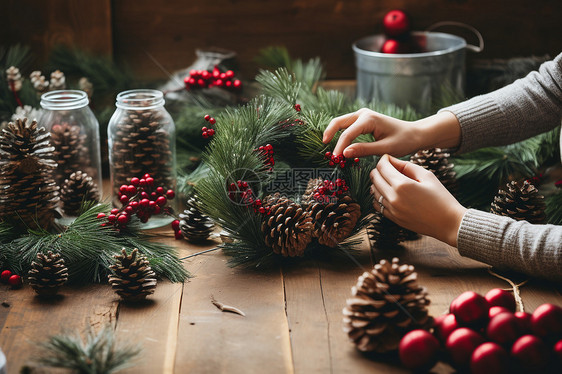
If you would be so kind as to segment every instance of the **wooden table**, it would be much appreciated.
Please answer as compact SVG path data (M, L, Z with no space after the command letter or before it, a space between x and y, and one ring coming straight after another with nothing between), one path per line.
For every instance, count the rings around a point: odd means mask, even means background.
M142 360L128 373L371 373L406 372L391 359L385 360L369 358L357 352L342 330L342 309L358 276L382 258L400 257L402 261L416 266L420 284L426 286L431 300L430 313L437 316L447 311L450 301L461 292L468 290L484 293L495 287L510 287L507 283L489 274L486 265L459 256L455 249L431 238L425 237L405 244L403 250L373 250L366 240L353 259L345 256L324 260L305 260L263 271L227 267L227 259L220 250L185 259L185 266L195 276L182 285L161 281L149 301L141 306L122 304L108 285L90 285L74 288L66 287L61 290L62 296L52 301L44 301L36 297L34 292L28 285L19 290L10 290L2 284L0 300L7 302L9 306L0 307L0 346L7 357L9 373L18 373L21 366L34 357L36 342L67 329L84 330L86 325L100 326L109 323L113 324L119 339L128 342L141 342L143 347ZM532 279L520 289L526 311L532 311L542 303L549 302L562 305L560 286ZM214 247L219 241L212 241L204 246L197 246L163 236L162 240L175 245L183 256ZM222 312L211 303L212 295L218 301L241 309L247 316ZM433 370L444 373L453 371L446 364L439 364Z

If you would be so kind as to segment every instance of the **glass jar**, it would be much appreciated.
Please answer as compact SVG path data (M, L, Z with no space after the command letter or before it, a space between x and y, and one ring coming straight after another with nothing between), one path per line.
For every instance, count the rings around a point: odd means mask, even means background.
M100 151L100 145L99 124L89 106L89 100L86 92L77 90L58 90L45 93L41 97L40 103L43 110L37 125L47 128L45 129L51 133L51 143L54 147L54 155L58 165L55 171L55 181L62 188L65 182L73 173L80 172L83 178L91 177L89 196L98 200L103 196L102 187L102 175ZM74 211L66 214L71 216L76 215L77 211Z
M153 187L162 186L166 191L170 189L175 190L176 186L176 152L175 148L176 134L175 125L170 115L164 107L163 93L157 90L139 89L121 92L117 97L116 110L108 124L108 140L110 171L113 201L114 206L121 207L119 199L121 185L129 185L132 178L136 177L142 179L148 173L154 180ZM158 227L171 222L173 218L162 213L154 215L144 224L144 228ZM177 198L168 202L169 207L176 208Z

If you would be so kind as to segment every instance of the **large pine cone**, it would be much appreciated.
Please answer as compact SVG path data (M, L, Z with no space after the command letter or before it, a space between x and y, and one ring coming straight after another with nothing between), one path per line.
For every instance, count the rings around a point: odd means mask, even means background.
M53 223L57 213L56 209L59 202L59 189L52 176L56 163L53 159L53 148L49 143L50 133L46 132L44 128L38 128L36 120L27 125L27 119L17 120L13 123L9 123L6 129L3 129L0 138L0 220L8 220L20 226L22 221L26 227L36 229L36 228L49 229Z
M449 162L450 153L444 151L440 148L434 148L432 149L419 151L410 157L410 161L415 164L419 165L432 172L447 189L452 193L456 192L457 187L456 174L454 170L454 164Z
M197 195L189 198L186 204L187 207L182 214L179 214L180 222L180 230L182 234L188 241L199 242L206 240L214 229L215 225L212 219L202 213L198 206Z
M265 241L266 245L272 248L275 253L288 257L302 256L306 248L312 239L312 220L301 206L276 192L274 195L269 195L264 198L262 202L265 209L269 211L269 215L266 215L262 225L262 231L265 236Z
M49 251L46 255L42 253L38 253L36 260L32 262L30 270L28 274L28 280L32 288L41 296L48 297L56 295L59 289L68 279L68 270L63 259L60 254Z
M417 237L417 234L398 225L378 212L376 212L373 219L367 229L367 233L372 245L377 248L382 249L387 249L396 248L401 242L413 239Z
M142 300L154 292L157 282L155 273L151 268L146 257L139 253L137 248L133 249L129 256L123 247L121 255L115 255L116 263L109 268L114 272L109 277L109 283L114 291L124 300L133 302Z
M87 201L91 201L98 202L100 198L98 188L96 184L91 177L80 171L71 174L68 179L66 179L61 189L61 200L64 212L68 215L78 215L83 203Z
M88 157L88 150L86 146L86 135L82 133L80 126L64 123L52 125L51 134L51 144L55 147L54 154L55 159L58 165L55 175L55 180L60 186L74 171L83 170L87 165Z
M117 128L114 137L111 157L113 165L113 184L114 196L119 196L119 189L122 184L129 184L131 176L141 176L149 173L154 179L154 185L163 186L166 190L175 188L171 147L168 134L164 128L167 120L160 110L154 109L140 110L127 110L121 121L116 124Z
M544 196L540 195L536 187L525 180L522 185L514 181L507 183L505 190L499 190L491 205L491 213L510 217L516 220L525 220L531 223L536 224L544 223L546 219L545 212L545 205Z
M360 206L348 195L343 195L339 197L334 197L327 203L312 200L307 210L307 214L312 218L313 226L313 236L317 238L319 243L330 247L335 247L341 242L349 237L356 225L361 215Z
M431 326L433 320L428 314L427 306L430 302L427 298L427 293L425 289L417 284L417 275L413 266L399 263L399 258L394 258L391 263L383 259L370 272L366 272L358 278L358 283L352 289L352 298L347 300L347 305L343 310L344 330L360 351L369 352L385 352L397 349L401 339L408 331L419 328L427 328Z

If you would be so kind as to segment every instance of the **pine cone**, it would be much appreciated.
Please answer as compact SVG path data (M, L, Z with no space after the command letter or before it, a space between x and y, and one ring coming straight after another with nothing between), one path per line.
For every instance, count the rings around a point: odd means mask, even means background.
M65 123L53 125L51 131L51 143L55 148L54 153L55 159L58 165L55 175L55 180L60 186L74 171L84 170L85 164L89 159L88 150L85 144L86 140L86 135L82 133L80 126Z
M524 220L534 224L538 224L545 223L546 218L545 213L545 205L544 196L540 195L536 187L527 181L522 184L512 181L506 185L506 190L499 190L491 205L491 213L510 217L516 220Z
M138 248L133 249L129 256L124 247L121 255L115 255L116 263L110 266L113 274L109 276L109 282L113 290L123 299L127 301L139 301L144 299L149 295L153 293L156 287L157 282L154 271L151 268L148 261L144 255L138 253Z
M8 88L12 91L20 91L22 87L22 79L20 71L17 67L11 66L6 71L6 79L8 83Z
M430 302L427 298L426 289L417 285L417 275L413 266L399 263L399 258L394 258L391 263L382 259L370 272L366 272L358 278L358 284L352 288L352 298L347 300L347 305L343 310L344 330L360 351L367 352L385 352L397 349L401 339L408 331L419 328L429 328L432 324L432 319L428 314L427 306Z
M302 256L307 246L312 241L312 220L301 206L276 192L274 195L269 195L264 198L262 202L264 208L269 212L262 224L262 231L265 236L265 241L266 245L272 248L275 253L288 257Z
M98 202L100 197L97 185L90 176L80 171L71 174L68 179L66 179L61 189L61 200L64 212L68 215L78 215L82 206L85 201L93 201Z
M59 289L68 279L68 270L63 259L59 253L53 253L51 250L46 255L42 253L38 253L36 260L32 262L30 270L28 274L28 280L32 288L41 296L50 297L56 295Z
M367 229L367 233L373 246L380 249L389 249L398 247L401 242L412 239L417 236L417 234L398 225L378 212L376 212L374 217Z
M90 100L93 93L93 84L89 81L87 77L81 77L78 83L79 85L79 89L85 92Z
M50 82L49 89L50 91L59 90L64 90L66 87L65 77L64 73L59 70L55 70L57 71L52 72L50 78Z
M432 149L419 151L410 158L411 162L420 166L432 172L447 189L452 193L456 192L457 186L456 173L453 169L455 165L449 162L450 153L444 151L440 148L434 148Z
M56 168L56 164L52 157L53 148L49 143L50 133L46 132L44 128L37 128L37 122L33 121L28 126L27 119L18 120L14 123L10 122L0 137L0 220L12 221L18 226L22 221L27 227L49 229L54 221L57 206L59 202L59 188L52 177L52 172Z
M308 216L312 218L313 225L313 236L317 238L319 243L330 247L335 247L349 236L355 227L361 215L360 206L348 195L343 195L339 197L335 197L327 203L323 202L313 201L307 209Z
M310 179L304 192L301 199L301 203L303 206L307 206L312 203L314 202L313 196L317 189L322 186L324 182L322 178L317 178L313 179Z
M180 222L180 229L182 234L188 241L197 242L205 241L209 237L215 226L213 220L201 212L198 205L197 197L196 195L189 198L186 204L187 207L182 214L179 214Z
M117 129L114 137L111 157L113 165L113 182L114 196L119 196L119 187L124 184L129 184L130 176L141 176L147 173L154 177L155 185L162 186L166 189L174 189L175 186L171 161L172 157L169 140L169 134L163 129L165 118L159 110L148 109L150 110L126 110L127 115L116 125Z
M34 88L39 96L40 96L47 91L49 87L49 83L46 79L44 75L41 74L41 71L33 71L30 75L30 80Z

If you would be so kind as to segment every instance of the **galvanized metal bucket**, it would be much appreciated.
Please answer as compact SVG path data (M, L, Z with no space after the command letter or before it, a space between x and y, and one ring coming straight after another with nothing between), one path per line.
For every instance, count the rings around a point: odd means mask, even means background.
M483 48L483 40L479 32L468 25L461 24L477 34L480 46L468 45L463 38L446 33L426 31L413 32L412 36L419 45L424 47L425 52L406 54L387 54L378 52L385 40L385 35L376 35L363 38L353 44L357 70L357 97L368 102L372 100L397 105L401 107L411 106L422 115L428 115L438 105L443 101L443 95L449 95L453 94L463 98L465 90L465 49L480 52ZM453 24L459 27L458 23L443 22L432 27Z

